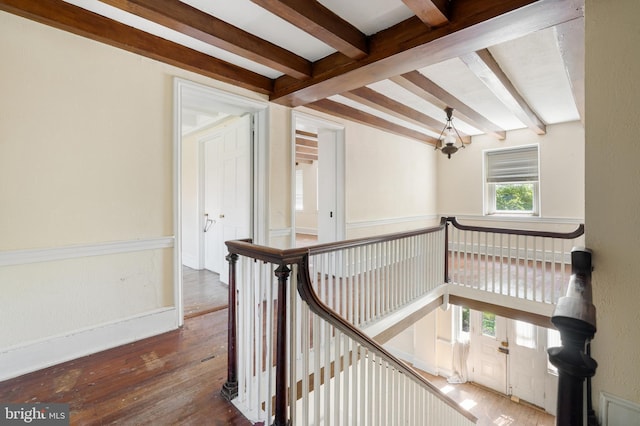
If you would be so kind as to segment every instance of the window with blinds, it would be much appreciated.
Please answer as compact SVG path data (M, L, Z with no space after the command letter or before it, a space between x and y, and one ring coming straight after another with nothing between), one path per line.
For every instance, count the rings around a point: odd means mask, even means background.
M535 215L539 215L539 164L538 145L493 151L486 151L485 158L486 214Z

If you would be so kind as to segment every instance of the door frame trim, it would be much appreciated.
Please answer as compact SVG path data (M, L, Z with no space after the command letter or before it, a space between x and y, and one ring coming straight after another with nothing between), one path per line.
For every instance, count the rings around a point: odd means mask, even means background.
M173 276L174 302L176 309L178 326L182 326L184 322L184 305L182 291L183 287L182 276L182 187L182 120L181 116L182 104L182 94L185 89L197 90L215 97L222 110L228 110L235 114L243 114L248 113L252 115L252 161L253 165L252 212L252 232L253 240L259 244L266 244L268 240L268 225L269 221L267 192L269 183L268 176L269 171L268 106L268 102L252 99L174 76L173 81L173 224L175 243L174 249Z

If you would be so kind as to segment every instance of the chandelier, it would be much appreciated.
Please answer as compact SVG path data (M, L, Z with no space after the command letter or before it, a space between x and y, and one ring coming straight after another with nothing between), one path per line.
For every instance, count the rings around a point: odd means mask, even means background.
M436 143L435 149L440 150L450 159L452 154L456 153L459 148L466 148L463 140L459 133L452 123L453 108L447 106L444 110L447 116L446 122L444 127L440 134Z

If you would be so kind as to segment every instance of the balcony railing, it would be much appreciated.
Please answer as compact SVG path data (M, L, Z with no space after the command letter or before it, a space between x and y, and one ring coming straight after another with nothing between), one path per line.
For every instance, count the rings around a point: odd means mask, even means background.
M284 250L254 245L247 241L228 241L230 271L229 306L229 371L223 394L237 405L250 420L277 425L293 424L308 425L334 424L373 425L404 424L465 425L475 423L476 419L362 331L419 300L433 301L447 292L451 285L553 305L568 283L570 246L584 233L582 227L570 234L463 226L451 217L436 227L411 232Z
M299 425L344 424L354 425L425 424L470 425L477 420L403 362L395 357L359 328L378 319L443 284L445 227L444 222L438 227L390 236L349 241L301 249L279 250L254 245L246 241L228 242L230 266L230 293L235 298L229 302L238 312L230 312L230 358L237 359L237 363L230 362L229 378L224 391L251 421L282 425L290 421Z
M455 218L449 218L448 243L448 280L453 284L478 290L546 304L555 305L557 299L565 294L571 271L570 252L574 246L584 246L584 225L579 225L576 230L568 233L469 226L460 224Z

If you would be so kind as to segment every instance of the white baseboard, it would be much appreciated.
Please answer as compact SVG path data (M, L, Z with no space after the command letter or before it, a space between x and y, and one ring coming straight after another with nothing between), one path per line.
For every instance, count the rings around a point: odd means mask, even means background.
M414 355L387 345L383 345L386 350L396 357L401 359L409 364L413 364L414 362Z
M182 264L192 269L198 270L201 269L199 259L195 256L192 254L183 252L182 253Z
M605 392L601 392L600 399L600 422L601 426L640 426L640 404L626 400Z
M156 310L115 322L102 325L64 335L56 336L19 346L0 350L0 381L5 380L91 354L156 335L178 328L178 317L175 307L169 307Z
M318 232L317 228L297 227L296 228L296 233L306 234L311 235L316 235L319 233Z
M437 366L434 365L418 359L415 359L413 363L414 367L428 373L432 375L437 376L439 372Z

